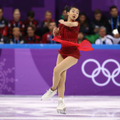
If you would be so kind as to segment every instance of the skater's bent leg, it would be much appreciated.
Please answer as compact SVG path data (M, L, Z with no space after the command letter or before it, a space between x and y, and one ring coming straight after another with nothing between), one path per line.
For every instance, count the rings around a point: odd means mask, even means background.
M66 71L65 71L63 72L62 72L60 77L60 81L58 85L58 95L60 98L64 98L65 86L66 75ZM61 61L62 63L63 58L64 59L61 54L58 54L57 62L56 65L58 65Z
M65 87L66 73L68 71L65 71L61 73L61 77L58 85L58 94L59 98L64 98Z
M57 65L56 66L54 69L53 76L53 83L52 90L55 90L57 87L60 81L61 76L62 72L66 71L67 69L71 67L77 63L78 59L75 58L71 56L69 56L63 60L61 61L63 62L61 62Z
M41 100L46 100L50 98L56 94L57 92L57 90L52 90L52 88L50 89L42 96ZM63 59L61 55L59 53L58 55L57 64L61 62Z
M64 59L60 53L59 53L57 57L56 67L61 61L62 63L62 59L63 61ZM50 88L53 90L56 90L52 88ZM53 77L54 77L54 76L53 75Z
M66 75L66 71L65 71L63 72L62 72L60 77L60 81L58 85L58 95L60 98L64 98L65 85ZM58 54L58 57L56 65L58 65L63 59L62 55L60 54Z

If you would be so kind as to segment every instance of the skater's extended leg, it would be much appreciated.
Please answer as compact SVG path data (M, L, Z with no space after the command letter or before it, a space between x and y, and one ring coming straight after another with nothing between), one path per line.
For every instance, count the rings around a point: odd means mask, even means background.
M41 100L46 100L53 96L57 93L57 90L52 90L51 88L42 96ZM60 63L63 59L62 55L60 54L58 54L56 65Z
M58 96L61 98L65 97L64 96L65 87L66 73L68 71L64 71L61 73L60 80L60 81L58 85ZM61 54L58 54L58 57L56 65L57 65L64 60L63 59L63 58Z

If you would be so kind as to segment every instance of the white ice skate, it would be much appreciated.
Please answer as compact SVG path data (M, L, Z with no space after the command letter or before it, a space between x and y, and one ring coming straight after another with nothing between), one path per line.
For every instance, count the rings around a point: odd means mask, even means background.
M63 98L59 98L58 101L57 112L61 114L66 114L66 107L64 101L64 99Z
M51 88L42 96L41 100L46 100L52 97L56 94L57 94L57 89L53 91L52 92Z

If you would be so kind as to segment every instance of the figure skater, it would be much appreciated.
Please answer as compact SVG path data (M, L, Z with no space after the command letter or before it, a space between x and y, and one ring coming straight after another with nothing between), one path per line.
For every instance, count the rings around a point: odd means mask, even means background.
M66 73L68 69L77 63L80 56L80 48L83 49L85 49L85 51L92 50L91 44L89 43L90 45L88 49L84 48L81 47L82 44L78 45L77 42L78 34L80 26L79 22L76 21L79 15L79 9L75 7L71 7L68 11L67 13L68 15L68 19L67 21L61 20L59 20L59 28L55 28L53 32L54 36L55 36L53 40L61 43L61 49L59 51L57 59L56 65L53 72L53 84L51 88L43 95L41 99L44 100L46 100L50 98L56 94L57 94L57 86L58 88L58 97L59 95L58 101L57 112L60 113L66 113L66 107L64 101L65 83L66 77ZM58 36L59 34L60 36L60 37ZM87 46L88 48L88 45Z

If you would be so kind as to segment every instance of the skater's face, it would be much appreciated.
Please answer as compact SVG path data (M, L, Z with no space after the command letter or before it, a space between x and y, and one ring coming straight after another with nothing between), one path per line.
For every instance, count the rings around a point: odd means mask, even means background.
M70 19L75 21L78 17L79 15L79 10L76 8L71 8L69 12L68 11L68 16Z

